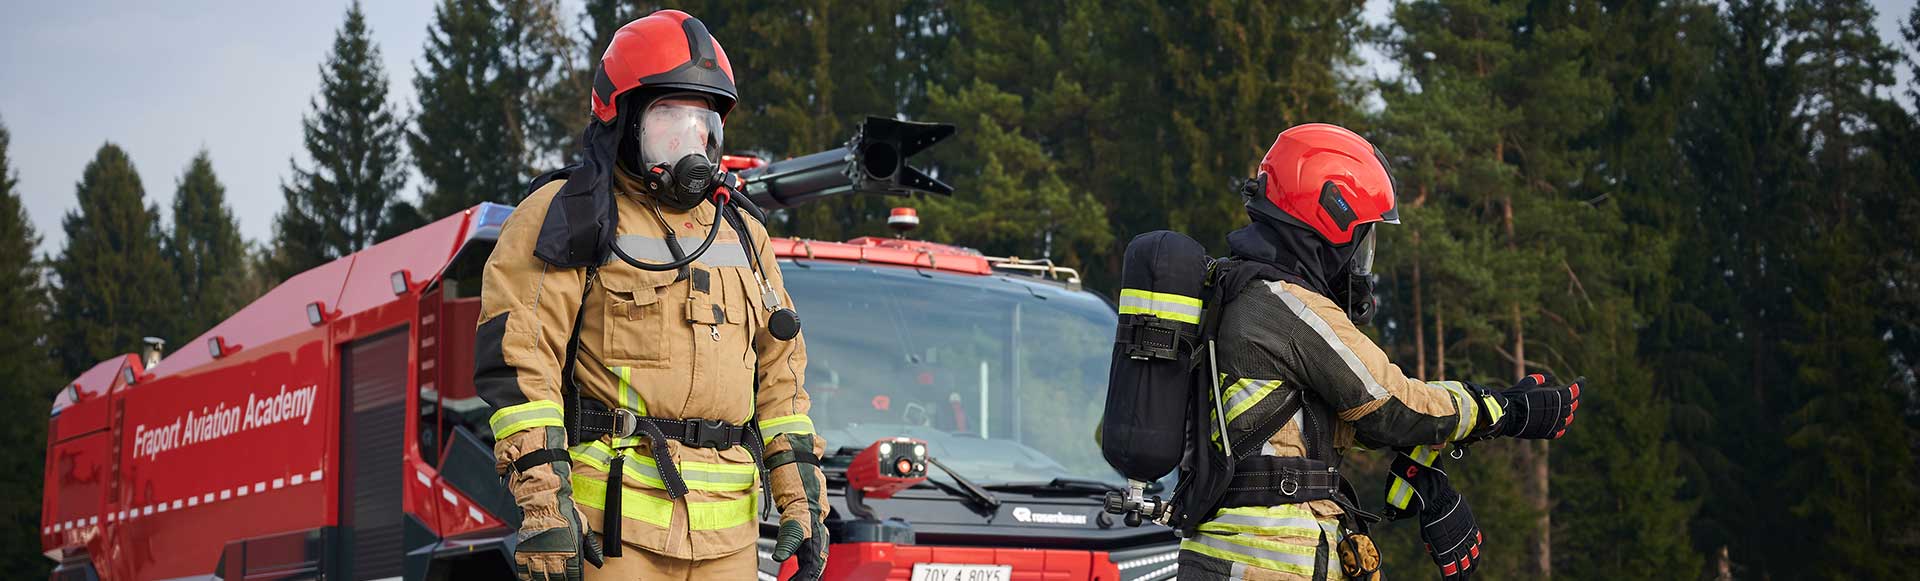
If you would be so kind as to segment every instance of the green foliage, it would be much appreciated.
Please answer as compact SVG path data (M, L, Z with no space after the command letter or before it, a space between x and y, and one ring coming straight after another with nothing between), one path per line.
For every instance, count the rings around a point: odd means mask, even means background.
M172 339L176 344L199 335L234 312L257 295L248 293L247 284L249 273L245 248L232 213L225 201L225 189L214 173L209 154L203 150L191 162L178 182L172 208L173 225L163 252L178 278L179 299Z
M420 105L407 139L416 167L426 182L419 210L427 221L440 218L481 202L515 203L524 194L539 154L534 138L549 132L541 127L545 118L537 114L535 88L556 72L559 59L548 39L555 23L537 17L554 13L549 0L443 0L437 7L424 54L414 80Z
M25 208L23 193L17 190L17 173L9 156L11 133L0 123L0 327L8 331L0 334L0 377L7 378L0 391L0 441L14 448L0 462L0 511L0 522L18 525L0 527L0 567L26 575L42 575L51 567L38 550L37 524L40 518L46 415L52 393L59 387L61 379L55 373L47 342L50 307L44 264L34 256L40 239Z
M161 252L165 239L156 207L147 204L140 178L126 153L118 146L107 142L85 168L76 189L79 207L65 215L63 223L68 242L52 266L58 285L53 292L55 327L50 336L54 353L67 377L73 377L106 357L140 350L143 337L166 334L175 316L178 281Z
M277 281L356 251L378 240L422 223L413 207L395 199L407 178L400 147L405 122L387 101L388 81L359 3L350 6L327 61L320 66L322 88L303 122L304 146L313 165L310 170L291 160L293 178L281 188L286 203L276 220L271 269Z

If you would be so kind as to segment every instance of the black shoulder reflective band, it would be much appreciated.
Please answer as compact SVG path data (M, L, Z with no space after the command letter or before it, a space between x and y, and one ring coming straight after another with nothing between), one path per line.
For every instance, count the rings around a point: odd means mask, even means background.
M809 449L795 448L769 455L766 460L766 466L769 471L787 464L798 463L810 464L818 466L822 460Z
M565 450L550 448L542 448L542 449L527 453L512 462L515 471L525 472L539 466L557 462L571 462L570 454Z

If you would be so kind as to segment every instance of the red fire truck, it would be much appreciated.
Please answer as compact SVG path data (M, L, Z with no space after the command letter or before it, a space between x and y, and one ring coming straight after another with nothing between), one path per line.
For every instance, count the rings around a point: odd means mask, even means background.
M373 579L452 580L509 578L516 508L493 469L488 405L476 396L471 379L481 268L511 207L482 204L289 279L215 327L164 356L127 354L102 361L58 392L51 410L41 533L56 579ZM1102 460L1091 436L1101 408L1116 312L1107 300L1079 288L1078 273L1040 261L993 258L959 246L871 236L842 242L777 239L772 243L796 305L805 316L810 362L806 381L818 433L836 449L826 466L833 492L831 579L1163 579L1173 577L1176 541L1165 528L1121 526L1102 511L1101 496L1121 481ZM822 183L854 192L926 177L901 162L931 140L880 142L870 119L865 143L759 168L761 175L803 176L816 182L763 180L755 199L775 208L818 197ZM923 443L940 470L884 499L848 494L849 463L872 443L904 437ZM816 157L834 172L773 172ZM779 576L763 537L761 580ZM752 160L732 160L737 170L760 165Z

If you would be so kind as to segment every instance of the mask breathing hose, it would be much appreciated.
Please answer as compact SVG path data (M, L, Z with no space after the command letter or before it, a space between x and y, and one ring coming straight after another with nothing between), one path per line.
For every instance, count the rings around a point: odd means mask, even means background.
M649 271L664 271L675 270L692 263L704 254L712 245L716 239L722 221L715 219L701 245L686 256L679 259L663 263L647 263L639 260L625 253L616 242L611 248L613 253L626 263L636 268Z

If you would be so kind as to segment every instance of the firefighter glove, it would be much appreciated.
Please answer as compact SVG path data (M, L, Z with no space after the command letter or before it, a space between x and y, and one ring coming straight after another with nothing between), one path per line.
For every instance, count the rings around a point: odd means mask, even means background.
M556 427L544 427L515 433L500 441L496 449L496 457L522 514L522 524L516 536L514 563L518 579L536 581L575 581L584 579L582 559L597 566L602 562L598 546L589 539L584 517L571 500L570 461L566 459L564 429Z
M1467 502L1451 485L1447 474L1440 468L1441 462L1438 456L1423 456L1419 460L1402 452L1390 466L1396 482L1404 480L1411 492L1404 510L1397 511L1396 518L1417 514L1421 526L1420 535L1427 551L1440 569L1444 579L1464 581L1469 578L1473 569L1481 560L1480 548L1483 536Z
M797 558L797 570L788 581L816 581L823 575L828 555L829 536L824 522L828 512L825 478L818 464L815 439L811 434L789 434L777 436L787 440L791 453L770 455L772 489L780 512L781 524L771 556L777 562L784 562L791 558Z
M1550 374L1529 374L1507 390L1496 392L1476 384L1466 384L1479 401L1480 407L1475 427L1469 436L1461 442L1465 444L1502 436L1524 439L1556 439L1563 436L1573 421L1574 414L1578 408L1584 377L1565 385L1558 385Z

